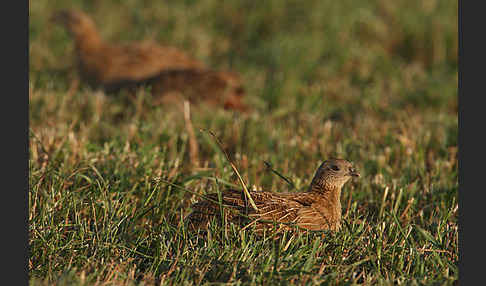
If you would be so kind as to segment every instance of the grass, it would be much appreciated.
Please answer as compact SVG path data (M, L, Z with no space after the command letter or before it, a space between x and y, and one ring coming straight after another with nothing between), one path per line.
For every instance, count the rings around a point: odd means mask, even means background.
M120 42L149 38L184 49L211 67L239 71L247 84L248 94L245 101L256 109L251 115L242 115L203 106L191 106L191 118L198 144L200 167L191 164L190 141L182 112L169 106L154 106L146 91L140 89L137 101L129 101L124 93L108 96L83 84L74 92L69 91L71 80L77 76L72 69L73 43L62 29L50 26L48 19L51 12L69 5L64 1L29 1L29 243L30 247L29 274L30 285L138 285L211 284L220 283L252 285L297 284L349 285L364 284L392 285L451 285L458 279L457 44L457 3L445 1L266 1L262 2L242 1L72 1L68 4L88 11L99 25L103 37ZM301 190L307 187L317 166L332 155L355 162L363 177L347 184L342 195L344 228L336 233L297 235L287 234L281 240L259 239L248 229L243 231L214 222L208 237L194 237L179 223L199 194L219 191L229 185L239 185L239 180L212 136L200 129L212 131L221 141L248 187L256 186L275 191ZM265 162L292 181L295 189L266 167Z

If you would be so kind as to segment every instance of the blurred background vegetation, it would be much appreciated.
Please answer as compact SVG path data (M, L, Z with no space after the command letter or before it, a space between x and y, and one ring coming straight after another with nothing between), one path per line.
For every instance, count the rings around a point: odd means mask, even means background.
M458 62L457 1L419 0L328 1L320 0L263 1L171 0L83 1L29 0L29 116L30 134L29 215L31 256L29 266L32 282L79 283L82 271L94 273L89 283L108 281L115 268L106 271L106 261L129 261L117 272L126 273L117 283L135 283L130 271L159 277L170 270L161 266L167 259L154 252L159 244L177 245L178 241L160 237L156 234L173 231L166 223L178 217L196 197L168 185L153 185L152 178L158 176L196 192L214 192L224 182L237 182L229 165L210 137L199 129L212 130L222 141L248 183L277 191L289 191L284 181L265 170L264 159L293 180L299 190L306 187L319 163L332 155L354 161L364 177L348 185L342 197L347 216L368 220L372 234L384 221L398 233L397 220L382 213L398 214L401 226L419 226L413 245L443 250L431 254L435 259L426 260L427 253L409 257L413 270L407 274L393 257L397 255L393 235L383 245L385 271L373 263L374 248L363 248L360 255L341 263L348 266L364 259L370 260L361 265L373 284L383 280L396 282L412 277L421 282L457 280L457 108ZM192 106L192 122L196 130L201 168L192 167L188 151L188 136L182 114L170 106L155 106L142 89L136 104L127 102L124 92L110 97L83 84L72 94L68 92L75 74L73 41L64 29L49 22L50 14L60 8L79 8L92 16L105 40L119 43L149 39L184 50L214 69L230 69L240 73L247 89L246 101L255 111L247 115L201 106ZM109 242L117 245L117 251L99 244L100 229L120 223L127 214L131 226L119 225L120 237ZM337 264L331 253L305 265L307 279L327 278L319 268L322 263ZM163 281L197 283L196 275L179 264ZM297 279L301 273L278 276L253 275L253 283L275 283ZM261 255L239 266L238 270L261 267L266 242L262 242ZM333 281L344 284L356 268L345 268ZM206 269L199 282L222 281L220 276ZM212 265L219 255L207 253L200 263ZM191 264L190 253L177 263ZM90 225L82 231L65 227ZM291 263L278 269L296 269ZM236 275L233 280L251 279Z

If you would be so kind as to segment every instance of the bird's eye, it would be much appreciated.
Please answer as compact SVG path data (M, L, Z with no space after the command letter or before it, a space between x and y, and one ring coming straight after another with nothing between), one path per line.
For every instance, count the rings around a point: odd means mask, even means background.
M339 171L341 169L339 167L335 165L331 165L330 168L335 171Z

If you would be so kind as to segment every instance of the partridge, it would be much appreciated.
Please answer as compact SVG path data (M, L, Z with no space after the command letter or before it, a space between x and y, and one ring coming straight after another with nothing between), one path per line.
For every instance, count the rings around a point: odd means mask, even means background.
M231 189L224 190L221 194L221 206L219 203L218 194L209 194L202 200L192 205L192 212L185 218L188 228L193 231L200 229L206 230L214 216L220 220L222 212L226 221L242 226L254 226L257 233L262 233L263 230L278 226L277 230L294 229L307 230L330 230L335 231L341 228L341 205L340 196L344 184L353 177L359 177L360 173L353 166L351 162L343 159L331 159L323 162L317 170L306 192L279 193L266 191L249 191L257 210L252 207L242 191Z
M241 101L241 97L244 93L244 89L240 79L236 73L212 70L206 67L203 63L174 47L159 45L151 41L123 44L112 44L102 39L92 18L82 11L71 9L56 11L51 18L52 21L63 25L74 39L77 62L80 78L94 88L101 88L108 93L116 92L123 88L131 88L143 85L153 86L152 95L162 97L174 92L179 92L193 102L207 98L209 103L223 105L224 107L243 110L247 108Z

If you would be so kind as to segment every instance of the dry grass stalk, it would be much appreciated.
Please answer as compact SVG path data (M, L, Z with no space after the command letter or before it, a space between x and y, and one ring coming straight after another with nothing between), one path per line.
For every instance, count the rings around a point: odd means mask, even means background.
M184 102L184 117L186 130L188 134L189 140L189 148L190 158L192 165L196 168L198 168L200 164L199 157L199 150L193 126L191 121L190 114L190 104L187 100L185 101Z

